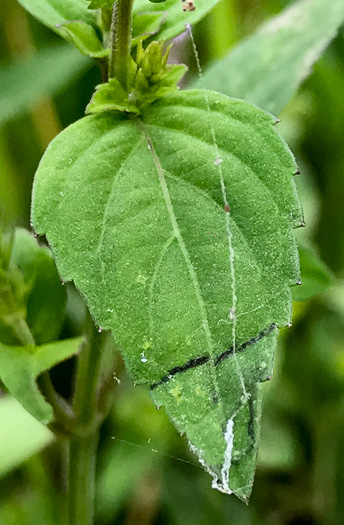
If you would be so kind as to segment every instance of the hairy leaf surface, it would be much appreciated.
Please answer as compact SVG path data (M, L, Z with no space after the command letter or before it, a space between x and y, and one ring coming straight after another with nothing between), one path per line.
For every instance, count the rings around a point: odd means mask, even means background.
M189 24L193 25L197 23L208 13L209 13L220 0L197 0L196 9L190 13L183 12L180 0L167 0L161 3L151 3L146 0L136 0L134 4L134 12L137 13L148 11L162 12L166 12L166 18L162 25L157 38L160 40L167 40L175 37L185 31L185 24L189 23Z
M239 97L249 101L275 114L279 114L295 93L302 82L311 74L313 65L320 57L331 41L336 35L340 27L344 22L344 0L300 0L261 27L255 34L242 42L222 60L212 66L205 72L203 81L197 83L208 89L217 89L230 96Z
M249 104L214 93L195 90L167 97L151 106L141 118L124 119L114 114L86 117L66 130L51 144L42 160L35 179L32 218L37 233L46 234L54 252L61 277L73 281L85 297L95 319L103 328L112 330L135 382L149 385L156 405L164 405L180 432L185 433L201 461L214 477L214 486L228 493L232 491L246 501L251 491L259 433L261 404L258 384L271 376L277 328L289 324L291 315L291 286L299 279L298 255L292 231L303 219L293 180L295 161L286 145L274 130L275 118Z

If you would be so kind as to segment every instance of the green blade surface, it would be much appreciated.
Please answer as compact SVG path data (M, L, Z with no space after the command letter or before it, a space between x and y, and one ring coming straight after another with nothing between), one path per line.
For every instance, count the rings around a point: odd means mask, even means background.
M234 492L244 500L248 499L252 487L259 434L261 403L258 384L271 376L278 326L288 325L291 317L291 286L299 280L298 253L291 229L304 222L293 179L296 167L294 158L274 128L275 118L249 104L214 93L195 90L168 97L152 105L141 118L122 118L113 114L87 117L68 128L49 146L36 175L33 197L32 220L38 234L47 234L62 278L73 281L85 298L95 320L102 328L111 329L117 342L122 348L127 366L135 382L147 384L157 405L164 405L179 431L185 433L195 451L214 479L213 485L227 493Z

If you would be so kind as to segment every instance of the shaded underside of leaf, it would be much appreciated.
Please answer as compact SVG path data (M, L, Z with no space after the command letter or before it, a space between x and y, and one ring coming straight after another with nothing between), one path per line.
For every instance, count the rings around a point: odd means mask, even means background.
M141 119L124 119L111 114L83 119L66 130L51 144L39 167L34 186L32 220L37 233L46 234L54 252L61 277L73 281L84 296L97 323L111 331L122 348L127 365L135 382L149 384L155 403L164 406L180 431L185 433L201 460L216 479L214 486L247 500L251 491L259 432L260 396L257 383L270 378L278 326L289 324L291 315L291 286L299 279L298 255L292 229L304 222L293 179L296 168L294 158L273 127L276 119L249 104L211 92L195 90L168 97L150 107Z
M344 4L342 0L334 0L330 2L322 0L300 0L258 29L256 33L242 42L222 60L207 69L202 80L197 82L198 86L210 89L217 89L230 96L239 97L275 114L279 114L295 93L302 82L311 74L313 65L320 57L331 41L336 35L340 27L344 22Z

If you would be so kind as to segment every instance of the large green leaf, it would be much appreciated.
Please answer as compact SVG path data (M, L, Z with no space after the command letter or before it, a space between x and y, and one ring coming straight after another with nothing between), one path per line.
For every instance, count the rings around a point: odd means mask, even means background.
M55 96L61 91L79 75L89 67L93 63L68 46L60 45L54 47L46 48L30 58L1 68L0 79L0 126L26 111L43 97L48 96Z
M44 24L54 30L56 30L56 26L67 21L73 21L80 20L92 25L96 25L96 13L88 8L88 2L85 0L18 0L19 2L27 11Z
M166 12L166 18L162 25L157 38L160 40L165 40L173 38L184 31L185 31L185 25L189 24L193 25L200 21L220 0L197 0L195 10L191 12L183 12L181 2L180 0L167 0L161 3L152 3L147 0L136 0L134 4L134 13L147 12L145 11Z
M294 158L273 127L276 119L249 104L214 93L195 90L167 97L149 108L141 119L125 119L110 113L100 117L86 117L63 132L49 147L37 172L34 186L32 220L37 233L45 233L52 247L61 276L74 282L84 296L97 323L106 329L111 329L122 348L126 362L135 382L149 384L156 405L164 405L180 432L184 432L206 467L214 477L214 486L226 492L233 491L246 501L251 491L259 433L261 402L257 383L270 378L278 326L289 324L291 315L291 286L299 279L298 255L291 229L303 221L293 179L296 168Z
M218 90L230 96L239 97L249 101L275 114L279 114L297 90L300 85L311 73L313 64L317 61L344 22L344 0L300 0L261 27L255 34L242 42L222 60L208 68L205 72L203 80L198 82L199 86Z
M47 424L53 419L53 412L51 406L45 401L36 384L36 378L43 372L51 368L58 363L70 357L79 351L82 341L81 337L37 347L27 347L11 346L0 343L0 378L3 383L11 394L19 401L28 412L41 422Z

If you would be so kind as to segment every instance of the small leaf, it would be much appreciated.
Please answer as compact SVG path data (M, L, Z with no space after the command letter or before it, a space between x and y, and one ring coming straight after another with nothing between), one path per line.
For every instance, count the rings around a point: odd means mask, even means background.
M30 414L43 423L47 424L52 421L53 417L52 407L45 400L38 389L36 382L37 377L44 371L49 369L58 363L70 357L78 352L83 338L75 338L37 347L28 347L10 346L0 343L0 378L8 390L22 405Z
M51 29L56 31L56 26L64 23L67 21L74 21L79 20L88 24L96 26L96 14L92 11L88 9L86 0L18 0L19 2L29 13Z
M30 415L16 399L10 396L5 396L0 399L0 428L7 430L0 433L0 477L4 476L14 469L18 467L33 455L39 452L54 440L54 435L43 425Z
M87 117L72 125L53 141L42 160L34 182L32 220L37 232L46 234L53 248L60 274L65 280L73 280L85 298L97 323L106 329L111 329L117 342L123 349L125 360L135 382L147 384L157 405L163 404L179 431L185 433L203 464L214 478L214 487L247 500L252 488L259 434L261 403L259 384L271 376L278 326L285 326L291 319L291 286L300 278L296 243L291 230L304 222L293 179L296 166L292 155L273 127L275 119L252 105L214 93L195 90L177 93L152 104L140 118L121 119L108 115Z
M8 66L2 65L0 75L0 127L12 119L23 114L33 105L40 101L41 97L55 96L62 91L79 76L92 65L92 62L83 57L68 45L60 45L52 47L47 47L28 59L18 61Z
M109 54L109 50L104 48L93 26L81 21L75 21L57 25L57 30L60 35L74 44L81 53L92 58L106 58Z
M66 296L66 292L61 284L51 252L46 246L40 246L31 234L27 231L18 227L15 231L13 247L11 255L10 264L18 269L26 282L31 284L26 303L26 319L32 333L37 344L43 344L52 341L58 337L62 327L65 318Z
M302 285L293 288L293 301L305 301L323 293L334 283L334 277L330 270L317 254L313 247L301 245L299 249L301 269L301 277Z
M197 0L197 8L193 11L187 13L183 12L181 2L180 0L166 0L165 2L153 3L149 4L149 9L158 12L166 12L167 16L159 32L158 37L159 40L168 40L173 38L185 31L185 26L187 23L193 25L197 23L207 14L211 11L220 0ZM147 0L136 0L134 4L134 13L140 13L147 10Z
M203 80L196 82L197 86L209 89L217 89L230 96L242 98L261 107L274 114L279 114L295 93L302 82L311 74L313 65L321 56L344 22L344 0L333 0L329 2L322 0L316 0L308 1L300 0L265 24L252 36L244 40L222 60L206 69Z
M121 85L117 79L113 78L108 83L102 84L96 87L96 91L93 96L86 110L87 114L92 114L101 113L107 111L119 111L124 112L139 113L137 106L128 99L128 94Z
M11 264L11 255L13 250L14 240L14 234L0 231L0 341L11 344L17 342L14 329L15 328L26 319L26 305L32 282L32 275L27 280L25 277L15 265ZM29 337L31 341L31 333Z

